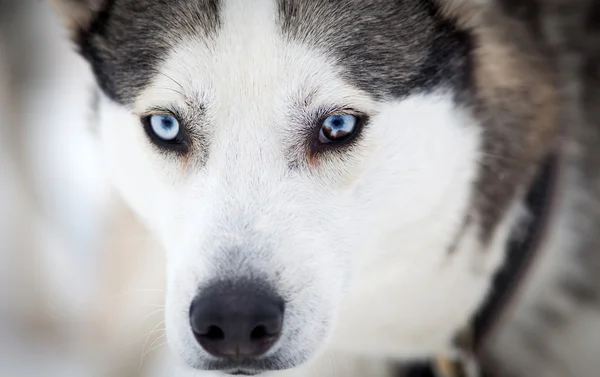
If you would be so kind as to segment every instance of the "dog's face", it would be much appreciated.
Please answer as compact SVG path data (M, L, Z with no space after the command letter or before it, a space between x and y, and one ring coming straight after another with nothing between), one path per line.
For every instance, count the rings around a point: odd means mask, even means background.
M100 140L117 188L163 242L168 254L167 328L171 348L194 368L250 373L297 367L321 352L333 335L348 293L361 289L365 277L391 273L385 263L394 263L395 286L413 287L418 296L401 291L394 298L410 308L438 300L439 290L426 288L456 251L469 224L478 224L469 247L483 248L485 233L493 234L499 215L482 230L478 204L492 202L507 209L513 198L495 198L492 190L483 196L485 141L483 124L473 115L471 37L440 18L431 4L421 1L220 1L176 0L167 2L118 0L106 3L87 2L96 11L79 30L76 39L84 56L91 62L103 92L100 107ZM459 274L472 274L477 255L467 254L460 263L448 263ZM481 297L472 297L473 306Z

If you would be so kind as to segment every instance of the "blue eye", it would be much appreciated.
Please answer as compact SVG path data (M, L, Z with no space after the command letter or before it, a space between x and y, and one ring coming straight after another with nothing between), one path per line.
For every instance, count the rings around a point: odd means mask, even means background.
M149 124L152 131L157 138L163 141L171 141L175 140L180 133L180 125L178 120L174 116L166 114L158 114L154 115L151 115L149 119Z
M323 143L341 142L354 135L358 128L359 120L357 116L348 114L331 115L322 123L319 136L319 141Z

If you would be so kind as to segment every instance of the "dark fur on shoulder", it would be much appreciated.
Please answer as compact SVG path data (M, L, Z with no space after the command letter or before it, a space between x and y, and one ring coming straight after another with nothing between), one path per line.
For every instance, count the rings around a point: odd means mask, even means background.
M498 4L514 19L527 27L538 44L543 45L550 51L549 58L557 69L560 101L557 111L561 139L558 144L563 156L563 169L561 193L555 214L553 231L548 235L538 266L532 270L521 295L517 299L503 326L498 327L495 339L490 342L487 356L498 376L592 377L597 375L600 365L597 355L600 336L600 238L598 234L600 221L600 69L600 0L562 0L528 1L499 0Z

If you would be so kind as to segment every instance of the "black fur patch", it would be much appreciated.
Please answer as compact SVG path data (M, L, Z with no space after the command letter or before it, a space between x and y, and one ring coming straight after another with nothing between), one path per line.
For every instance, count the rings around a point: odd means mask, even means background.
M469 38L467 34L458 30L450 23L439 18L433 5L429 1L413 0L402 1L324 0L279 0L280 25L284 35L292 40L303 43L333 59L345 72L347 80L378 98L399 98L418 92L426 92L444 87L453 89L464 84L466 63L469 47Z
M188 35L197 35L207 37L215 33L219 26L219 0L109 0L102 11L96 14L89 28L80 31L76 41L82 54L90 63L100 86L109 97L123 104L131 103L133 99L157 74L157 68L173 45Z

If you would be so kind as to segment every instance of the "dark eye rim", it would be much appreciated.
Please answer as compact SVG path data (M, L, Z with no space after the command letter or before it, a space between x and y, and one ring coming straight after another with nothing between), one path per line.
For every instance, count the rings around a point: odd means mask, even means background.
M178 116L174 113L169 111L153 111L142 116L141 119L145 132L152 143L162 151L174 152L180 154L185 154L189 152L191 141L182 118ZM157 115L166 115L171 116L177 120L179 124L179 132L174 139L168 140L161 139L154 131L150 122L151 117Z
M351 147L359 142L362 131L369 120L369 115L351 108L338 109L340 110L329 111L318 117L315 123L314 131L311 136L312 141L311 146L311 154L315 155L328 152L328 151L343 150ZM354 131L350 135L339 141L322 142L320 139L320 134L323 124L327 118L336 115L351 115L356 117L357 121Z

